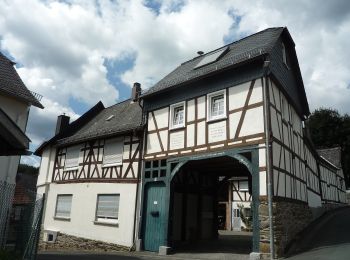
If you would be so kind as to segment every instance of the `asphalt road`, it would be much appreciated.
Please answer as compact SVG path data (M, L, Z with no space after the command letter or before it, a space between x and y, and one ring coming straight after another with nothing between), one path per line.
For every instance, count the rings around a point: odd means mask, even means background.
M339 210L329 218L321 226L314 230L307 236L302 240L301 246L298 254L287 258L289 260L311 260L315 259L320 260L350 260L350 207L348 207L343 209Z
M287 258L289 260L350 260L350 207L348 207L337 211L326 218L315 229L310 231L304 238L300 239L299 244L297 249L298 253ZM189 255L176 254L169 257L163 257L146 252L140 253L91 254L89 253L53 253L39 254L37 260L125 260L158 259L178 260L189 259L198 259L202 258L209 259L229 259L220 254L203 256L199 254ZM248 255L235 256L231 255L230 259L240 259L247 259Z

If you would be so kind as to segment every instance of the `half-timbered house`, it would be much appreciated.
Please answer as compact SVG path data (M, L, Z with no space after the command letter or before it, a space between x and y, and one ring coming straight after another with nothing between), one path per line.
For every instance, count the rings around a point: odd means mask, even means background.
M324 204L338 205L344 201L344 186L343 175L331 164L318 155L305 134L304 122L310 113L293 41L286 28L270 28L204 54L200 51L198 56L183 63L143 94L143 112L147 121L145 137L144 166L142 177L142 200L141 223L138 245L145 250L165 252L171 248L176 248L185 243L218 237L220 200L220 193L223 187L234 186L235 181L228 184L231 180L245 179L249 195L248 202L251 206L252 220L252 251L256 254L263 253L280 255L293 237L318 215ZM271 243L270 237L274 237L275 243Z
M132 247L134 239L135 217L135 211L140 168L143 132L141 121L141 109L138 98L141 90L139 84L135 84L133 98L109 107L105 108L101 102L96 105L74 122L69 123L69 119L66 115L59 116L55 136L37 149L36 154L41 155L41 164L37 186L38 192L46 195L45 210L43 220L44 240L50 247L60 246L73 247L81 244L81 238L85 239L86 250L90 247L86 241L95 240L127 247ZM100 245L93 242L94 247ZM57 239L59 243L52 243ZM71 243L72 239L78 243Z
M219 237L218 229L224 225L226 229L234 229L240 215L239 208L251 217L252 240L250 248L253 254L270 254L280 256L294 236L325 210L341 205L345 202L344 178L340 168L316 152L306 134L304 122L310 113L293 41L287 28L270 28L206 53L200 52L198 56L183 63L140 96L140 106L135 98L108 108L99 103L80 118L70 124L64 115L59 118L56 134L51 140L43 144L37 151L42 157L38 186L38 190L47 195L44 219L44 228L48 234L56 231L65 234L128 246L136 245L136 249L166 253L170 248L175 249L198 242ZM132 93L139 93L138 84ZM54 238L54 232L47 240ZM224 223L219 219L225 217Z

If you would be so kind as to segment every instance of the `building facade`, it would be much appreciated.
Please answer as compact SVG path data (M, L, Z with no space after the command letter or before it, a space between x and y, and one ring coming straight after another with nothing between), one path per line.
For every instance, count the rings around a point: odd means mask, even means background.
M16 180L16 175L21 155L30 154L29 147L30 140L25 134L30 108L33 105L40 108L44 108L39 101L40 95L34 93L29 91L20 78L14 66L16 64L10 60L0 52L0 166L0 203L1 207L0 216L0 247L6 242L6 226L11 210L12 200L14 192Z
M138 184L140 174L142 141L141 108L136 97L104 109L103 103L99 103L77 120L69 124L68 116L59 116L55 136L36 151L42 158L37 187L37 192L46 196L46 201L43 219L44 241L48 243L48 247L63 246L78 249L82 241L78 239L90 240L91 244L97 245L95 240L103 242L100 247L118 250L122 248L132 248L134 240L135 220ZM85 249L89 249L91 245L85 242ZM76 243L71 243L72 239L76 239ZM61 243L55 244L56 239Z
M165 252L196 241L218 238L218 228L239 229L243 227L252 231L252 253L257 254L272 254L280 257L294 236L325 210L342 205L345 201L344 179L341 169L319 155L310 143L303 123L310 114L293 41L286 28L270 28L183 63L142 95L139 101L142 108L134 119L127 118L131 124L137 118L140 131L115 133L124 139L122 164L110 170L104 170L104 146L109 142L101 131L84 130L96 134L89 139L79 138L80 129L96 128L95 120L101 115L88 112L75 122L71 123L64 134L59 134L39 149L42 159L38 186L48 197L43 228L68 234L122 245L142 250ZM96 226L99 194L103 193L120 193L118 227L106 229ZM56 212L60 207L60 196L66 195L61 204L70 208L69 219L57 219ZM237 223L241 218L240 209L251 222ZM82 220L81 212L88 207L91 212L85 214L87 220ZM120 128L126 121L119 121L109 129ZM100 177L102 173L113 178L118 184ZM99 125L103 129L109 116L105 115ZM127 107L121 115L135 114ZM66 167L72 161L76 162L74 168ZM128 216L129 224L124 223L123 216ZM122 188L128 189L128 196L122 192ZM69 155L70 151L75 151L74 159ZM95 203L88 206L84 200ZM123 225L123 236L119 233ZM134 170L126 174L127 169Z

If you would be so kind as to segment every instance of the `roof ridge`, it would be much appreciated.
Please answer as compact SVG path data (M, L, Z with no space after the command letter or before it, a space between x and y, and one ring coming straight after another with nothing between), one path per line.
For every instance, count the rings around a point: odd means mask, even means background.
M114 104L107 107L105 107L105 109L112 108L113 107L121 104L131 100L131 98L129 98L127 99Z

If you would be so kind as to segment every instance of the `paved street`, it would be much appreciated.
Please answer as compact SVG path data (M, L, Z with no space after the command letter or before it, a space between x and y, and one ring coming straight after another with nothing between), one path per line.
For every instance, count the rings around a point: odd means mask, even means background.
M316 232L311 232L308 236L303 239L299 250L303 252L288 258L288 260L324 260L328 259L333 260L350 260L350 208L348 207L338 211L333 215L324 223L322 223L322 228L317 228Z
M339 211L320 222L313 231L309 232L300 242L297 249L299 253L287 258L289 260L350 260L350 207L338 210ZM186 259L247 259L248 255L244 254L220 253L215 252L208 253L200 252L197 251L193 254L188 252L180 253L165 257L158 256L157 254L146 252L131 252L107 254L75 253L47 253L39 255L38 260L95 260L130 260L153 259L183 260Z

